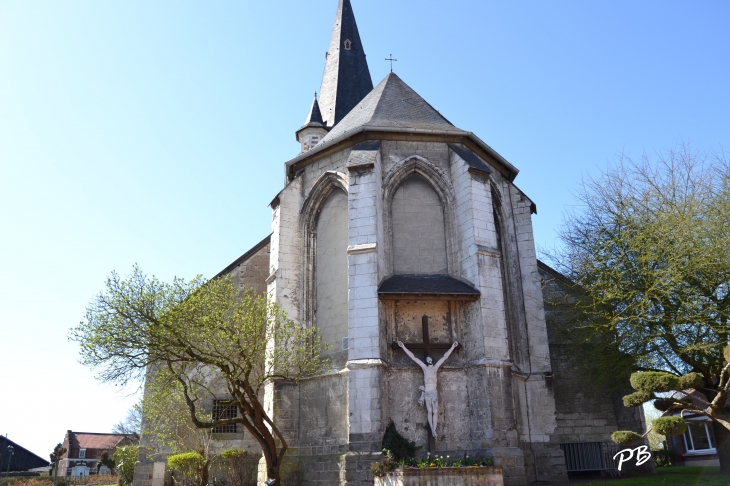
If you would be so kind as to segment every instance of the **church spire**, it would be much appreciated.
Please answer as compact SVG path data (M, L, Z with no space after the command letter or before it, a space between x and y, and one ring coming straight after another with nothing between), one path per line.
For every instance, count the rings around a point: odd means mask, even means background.
M326 61L320 93L320 103L322 117L327 126L331 127L338 123L348 113L373 89L372 81L351 4L349 0L339 0L337 12L329 48L326 54Z
M305 122L305 126L312 124L318 124L324 126L324 122L321 113L320 107L318 103L316 91L314 94L314 100L309 112L309 113Z
M326 136L327 132L321 113L317 98L317 95L315 91L313 102L303 126L295 133L297 141L301 143L301 148L302 152L306 152L315 146Z

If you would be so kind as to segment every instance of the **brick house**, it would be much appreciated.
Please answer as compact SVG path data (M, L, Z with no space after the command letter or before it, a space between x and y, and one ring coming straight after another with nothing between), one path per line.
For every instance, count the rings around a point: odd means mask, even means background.
M104 450L112 453L117 446L127 445L136 441L135 436L123 434L76 432L68 430L64 438L63 445L67 452L60 459L58 476L87 476L97 474L97 465Z
M690 413L685 413L684 418L688 425L688 429L682 436L667 437L667 444L676 465L693 466L719 466L720 463L716 448L715 436L713 428L713 422L703 415ZM692 400L696 406L703 408L708 405L695 396Z

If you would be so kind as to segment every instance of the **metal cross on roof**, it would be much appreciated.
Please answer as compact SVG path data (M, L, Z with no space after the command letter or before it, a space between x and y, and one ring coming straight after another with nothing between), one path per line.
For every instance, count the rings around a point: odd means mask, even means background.
M397 61L397 59L392 58L392 54L389 54L390 58L388 58L384 59L390 61L391 69L391 74L393 71L393 61Z

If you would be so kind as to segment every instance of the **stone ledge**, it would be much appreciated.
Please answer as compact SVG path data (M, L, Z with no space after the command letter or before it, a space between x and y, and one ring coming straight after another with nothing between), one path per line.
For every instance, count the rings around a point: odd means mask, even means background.
M442 468L399 468L383 477L375 477L375 486L420 486L424 485L453 486L504 486L502 466L481 466L480 467Z
M365 253L375 252L377 248L377 243L366 243L368 244L349 245L347 249L347 254L349 255Z

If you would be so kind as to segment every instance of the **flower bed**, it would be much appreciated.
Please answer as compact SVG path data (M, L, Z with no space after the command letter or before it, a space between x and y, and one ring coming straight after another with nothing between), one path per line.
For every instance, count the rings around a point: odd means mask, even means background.
M502 468L498 466L463 466L461 467L430 467L426 468L410 467L401 467L391 471L380 477L375 477L375 486L504 486Z

